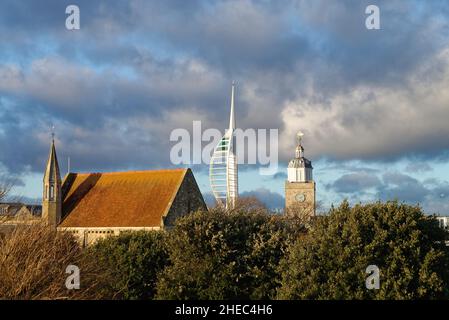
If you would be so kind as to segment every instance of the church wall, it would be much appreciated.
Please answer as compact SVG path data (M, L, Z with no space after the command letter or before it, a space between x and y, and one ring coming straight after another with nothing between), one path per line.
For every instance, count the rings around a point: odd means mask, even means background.
M100 239L105 238L109 236L117 236L124 232L133 231L156 231L162 229L159 227L116 227L94 228L88 228L74 227L66 228L58 227L57 230L61 232L67 232L73 234L78 241L82 246L88 246L94 243Z
M163 220L163 226L168 228L173 227L176 219L192 212L194 212L200 209L208 210L198 186L190 169L186 173L185 177L171 206L169 211L167 215Z

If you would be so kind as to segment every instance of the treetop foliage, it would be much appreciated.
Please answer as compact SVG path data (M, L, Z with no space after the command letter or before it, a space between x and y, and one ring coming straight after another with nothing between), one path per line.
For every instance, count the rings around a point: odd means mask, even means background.
M328 215L318 219L305 239L300 240L290 247L288 256L282 263L282 285L278 291L278 298L285 299L411 299L444 298L448 297L449 263L449 252L445 242L448 233L439 227L434 217L426 216L418 206L411 206L394 201L385 203L359 204L351 208L346 200L337 208L332 208ZM365 283L367 276L365 270L370 265L376 265L380 270L380 290L367 290Z

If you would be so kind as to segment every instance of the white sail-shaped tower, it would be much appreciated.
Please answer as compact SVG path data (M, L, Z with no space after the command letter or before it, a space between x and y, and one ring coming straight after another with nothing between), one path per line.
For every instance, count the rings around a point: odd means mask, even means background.
M237 159L235 153L235 139L234 135L235 127L234 102L235 90L235 82L232 83L231 100L231 106L229 128L216 147L211 159L209 175L211 188L218 205L224 206L227 209L234 209L236 200L238 197L238 168Z

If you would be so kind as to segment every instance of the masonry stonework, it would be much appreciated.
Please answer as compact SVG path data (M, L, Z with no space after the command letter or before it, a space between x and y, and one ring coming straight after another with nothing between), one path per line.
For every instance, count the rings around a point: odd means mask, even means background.
M192 170L187 170L185 177L166 216L163 219L163 226L168 228L173 227L176 219L192 212L199 210L207 210L207 207L202 196L198 186L191 171Z
M308 182L293 182L285 181L285 206L288 214L293 214L294 211L301 209L301 211L310 215L315 215L316 191L316 186L314 181Z

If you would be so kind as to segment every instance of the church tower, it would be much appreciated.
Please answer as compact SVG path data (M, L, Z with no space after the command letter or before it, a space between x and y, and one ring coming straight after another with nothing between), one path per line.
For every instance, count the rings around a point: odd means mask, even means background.
M62 211L61 180L60 171L57 158L54 139L54 133L53 136L49 156L43 181L43 190L42 213L42 218L45 223L55 228L60 223Z
M315 214L315 198L316 188L312 173L313 169L311 161L304 157L304 149L302 145L302 138L304 134L302 132L298 132L297 137L297 146L295 152L295 158L290 161L288 165L288 179L285 183L285 190L286 210L287 214L304 214L314 216Z

